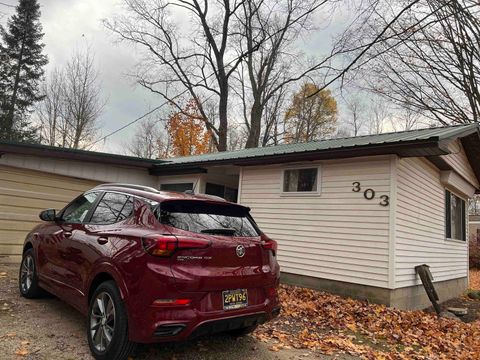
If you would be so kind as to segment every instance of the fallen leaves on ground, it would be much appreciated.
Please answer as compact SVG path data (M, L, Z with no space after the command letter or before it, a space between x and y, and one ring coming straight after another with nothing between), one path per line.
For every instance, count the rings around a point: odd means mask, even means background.
M470 281L469 286L471 289L480 290L480 269L470 269Z
M24 357L24 356L28 355L28 350L24 349L19 349L15 351L15 355Z
M327 354L342 352L368 359L480 359L480 321L467 324L454 319L440 318L433 314L428 314L422 311L403 311L378 305L308 289L282 285L278 292L283 306L281 315L273 321L262 325L253 335L260 340L271 342L273 351L291 347L320 351Z

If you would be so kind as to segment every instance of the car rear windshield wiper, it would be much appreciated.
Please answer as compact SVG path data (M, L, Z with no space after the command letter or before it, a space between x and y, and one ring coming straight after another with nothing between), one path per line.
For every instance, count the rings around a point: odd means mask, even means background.
M213 234L222 235L232 236L236 233L236 229L226 228L214 228L210 229L205 229L201 230L201 233Z

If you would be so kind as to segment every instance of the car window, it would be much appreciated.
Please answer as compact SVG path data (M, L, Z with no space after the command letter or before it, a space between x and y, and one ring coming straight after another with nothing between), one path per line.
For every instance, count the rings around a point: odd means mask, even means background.
M82 223L85 219L88 213L96 199L98 195L96 191L81 195L65 208L62 214L62 220L67 223Z
M95 209L91 218L89 222L93 224L111 224L124 219L130 215L132 211L133 207L129 202L129 198L127 195L116 193L105 193Z
M183 230L198 233L227 236L246 237L254 237L260 235L249 215L247 208L230 204L214 204L201 201L183 201L169 201L161 203L155 212L157 217L161 223L167 225Z
M129 217L133 214L134 206L133 198L131 197L129 197L122 210L117 220L117 221L121 221L124 220Z

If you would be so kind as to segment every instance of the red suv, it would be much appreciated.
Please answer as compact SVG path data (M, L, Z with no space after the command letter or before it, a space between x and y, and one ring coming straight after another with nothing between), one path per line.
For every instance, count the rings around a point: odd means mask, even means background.
M221 332L241 335L253 331L256 326L276 316L280 311L277 293L279 278L279 266L276 259L277 243L261 232L250 215L248 208L216 197L159 191L136 185L109 184L99 186L79 196L57 214L54 210L44 210L39 217L45 221L30 232L25 241L19 279L19 286L22 297L33 298L41 295L43 289L57 296L88 316L87 335L92 354L97 359L125 359L132 351L135 343L170 342Z

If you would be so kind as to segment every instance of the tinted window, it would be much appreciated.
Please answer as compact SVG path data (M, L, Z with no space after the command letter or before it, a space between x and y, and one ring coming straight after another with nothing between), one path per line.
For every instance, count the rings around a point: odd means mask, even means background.
M121 221L131 216L133 213L134 206L133 199L132 197L129 197L122 210L117 220L117 221Z
M224 235L240 237L252 237L260 235L250 219L246 208L229 204L222 205L196 201L169 201L160 204L156 211L159 221L163 224L187 231L198 233L203 233L217 235Z
M98 204L91 218L90 223L97 224L111 224L117 222L117 218L122 220L126 217L130 215L132 208L129 204L127 207L129 197L126 195L115 193L106 193ZM124 215L129 214L126 216Z
M70 204L65 209L62 214L62 220L68 223L82 223L85 219L86 216L91 208L97 197L98 193L89 193L81 196L76 199Z

